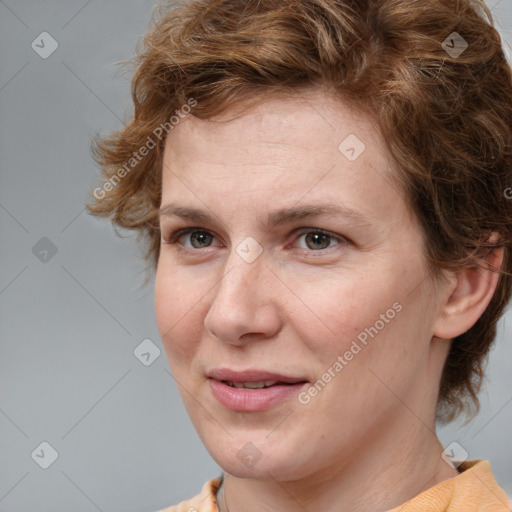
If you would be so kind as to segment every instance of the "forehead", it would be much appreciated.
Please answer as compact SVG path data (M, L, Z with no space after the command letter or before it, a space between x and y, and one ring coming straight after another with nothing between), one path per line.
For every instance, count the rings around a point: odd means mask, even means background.
M207 161L212 165L234 163L255 165L266 159L301 161L307 155L307 162L314 164L318 157L336 159L340 154L340 144L348 138L349 142L343 150L351 150L350 142L357 144L356 152L364 151L384 162L387 158L376 125L369 116L317 90L312 90L291 96L275 96L264 100L255 107L248 108L246 103L236 104L221 115L208 120L202 120L190 115L170 133L166 142L166 158L176 159L192 157ZM224 151L214 151L220 144Z

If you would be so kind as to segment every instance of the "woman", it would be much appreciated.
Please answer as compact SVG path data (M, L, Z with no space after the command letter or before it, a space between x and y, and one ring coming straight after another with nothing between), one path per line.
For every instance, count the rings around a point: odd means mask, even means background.
M512 182L512 78L487 7L464 0L192 0L177 8L162 8L140 51L132 87L135 117L121 132L95 142L94 153L106 179L95 191L89 211L144 235L156 272L156 317L163 344L187 411L204 444L224 472L205 484L201 493L166 512L341 511L509 511L507 497L494 479L488 461L468 461L463 447L455 445L443 450L435 432L436 418L447 423L462 412L475 413L483 363L511 292L512 204L504 192Z

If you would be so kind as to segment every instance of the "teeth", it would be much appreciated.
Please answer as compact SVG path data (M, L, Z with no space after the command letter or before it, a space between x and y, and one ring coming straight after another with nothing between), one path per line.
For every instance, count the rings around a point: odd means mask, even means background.
M232 387L242 389L240 388L256 389L260 389L274 385L278 382L276 381L268 381L250 382L234 383L231 381L226 381L226 384Z

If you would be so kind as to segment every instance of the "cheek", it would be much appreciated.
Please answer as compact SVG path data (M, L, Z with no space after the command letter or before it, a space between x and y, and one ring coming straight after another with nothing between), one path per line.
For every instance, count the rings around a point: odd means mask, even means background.
M301 299L301 303L294 312L296 323L305 334L305 338L315 343L315 353L324 352L328 353L333 351L337 353L347 349L351 342L360 334L363 341L365 330L373 326L378 322L379 331L387 330L388 324L383 325L379 315L383 314L392 321L397 312L392 307L400 295L394 291L396 283L392 283L391 276L384 277L385 285L379 284L377 275L366 274L365 276L354 273L350 277L334 278L323 280L322 285L315 288L308 286L297 287L297 294Z
M396 404L395 393L401 396L407 396L417 377L421 375L428 357L430 342L430 322L428 309L422 296L412 297L390 281L390 288L374 288L369 295L364 289L355 287L341 297L337 307L324 299L321 305L325 308L323 318L335 334L330 333L329 337L309 336L310 348L319 354L318 378L327 383L329 390L318 400L318 406L328 406L351 417L364 417L372 410L383 410ZM368 409L361 409L360 403L367 403Z
M378 272L369 272L364 275L355 272L349 277L322 281L322 287L296 287L297 294L304 302L293 313L296 332L307 346L315 366L316 376L326 382L332 390L342 391L344 397L350 396L359 403L360 398L382 400L382 393L386 394L386 390L375 376L376 373L387 382L394 383L399 379L398 375L415 371L428 349L428 314L425 308L425 301L415 294L409 295L410 280L407 276L398 274L394 269L381 267ZM318 403L329 398L330 394L326 393Z
M183 364L190 361L197 348L203 324L201 318L201 296L195 296L190 285L185 283L184 279L179 279L179 274L169 272L159 267L156 274L155 285L155 309L157 325L162 343L164 347L172 369L178 364Z

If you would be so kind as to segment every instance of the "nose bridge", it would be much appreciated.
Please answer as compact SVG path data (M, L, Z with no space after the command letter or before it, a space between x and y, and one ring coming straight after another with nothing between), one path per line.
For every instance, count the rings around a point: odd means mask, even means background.
M263 262L262 257L249 263L242 258L234 249L227 260L224 275L218 285L217 291L214 297L213 305L227 307L232 310L235 310L237 306L249 307L256 302L258 291L258 282L262 278Z
M241 300L245 296L244 292L252 292L247 294L247 298L256 297L259 280L263 277L265 265L265 256L262 246L253 238L249 236L240 241L238 244L233 246L226 261L224 277L219 284L219 289L215 298L229 299L233 294Z
M218 284L209 310L204 321L206 329L212 333L218 339L235 343L246 333L268 333L275 328L275 320L278 316L270 311L275 309L270 296L272 288L267 286L261 281L265 280L265 260L261 253L254 259L253 247L242 244L233 248L226 262L224 275ZM251 254L251 258L247 258L247 254Z

